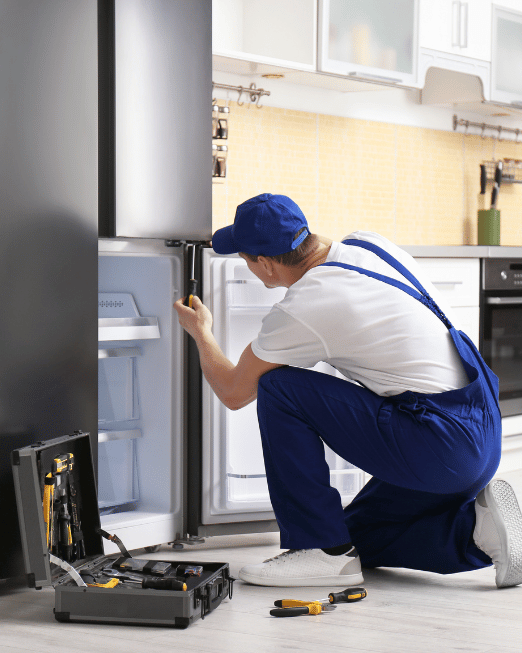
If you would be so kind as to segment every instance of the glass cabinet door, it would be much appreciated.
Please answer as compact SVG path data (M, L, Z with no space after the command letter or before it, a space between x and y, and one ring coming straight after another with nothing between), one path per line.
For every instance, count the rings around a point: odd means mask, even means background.
M320 71L347 75L352 75L377 81L414 85L416 81L418 0L350 0L321 0L320 5Z
M494 7L493 20L492 72L492 79L491 100L501 102L522 105L522 14Z

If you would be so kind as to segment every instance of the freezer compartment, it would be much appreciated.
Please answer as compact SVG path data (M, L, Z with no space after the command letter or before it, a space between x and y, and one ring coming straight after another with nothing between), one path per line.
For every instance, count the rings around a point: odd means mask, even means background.
M204 382L203 437L203 485L202 524L211 524L274 519L267 486L257 415L256 401L237 411L229 411L222 405ZM249 270L244 260L239 257L222 257L205 250L206 261L204 275L206 293L203 301L211 308L214 318L214 334L225 354L233 362L237 362L244 349L258 334L264 317L275 303L282 300L286 292L285 288L267 289ZM339 491L344 505L348 504L363 486L365 480L363 472L338 456L325 445L325 456L331 471L331 484ZM339 375L334 368L321 362L314 369L323 373Z
M166 247L164 241L132 240L100 240L99 277L100 340L99 345L99 473L98 477L99 505L103 528L118 535L132 549L173 541L182 531L182 431L183 363L182 334L173 305L183 289L182 249ZM109 554L118 550L109 542L104 548ZM113 321L112 333L105 329L106 321ZM145 319L150 323L144 330L138 322ZM134 331L128 331L130 321L135 321Z

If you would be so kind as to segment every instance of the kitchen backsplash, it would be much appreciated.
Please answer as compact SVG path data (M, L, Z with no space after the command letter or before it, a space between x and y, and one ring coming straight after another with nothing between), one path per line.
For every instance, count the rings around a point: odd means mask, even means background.
M503 158L522 159L522 144L450 132L268 107L258 108L250 103L240 106L231 101L229 119L227 177L213 184L213 230L232 223L237 205L255 195L265 192L286 194L298 203L306 215L313 232L338 239L355 230L369 230L378 232L400 245L477 245L477 209L490 206L491 186L489 182L485 196L480 196L479 165L482 161ZM522 245L522 184L505 184L501 186L498 207L501 211L501 245Z

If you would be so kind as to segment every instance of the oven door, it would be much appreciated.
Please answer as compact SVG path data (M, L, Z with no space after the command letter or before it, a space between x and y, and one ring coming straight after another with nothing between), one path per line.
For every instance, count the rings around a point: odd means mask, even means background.
M499 379L499 390L500 406L502 417L517 415L522 415L522 290L502 291L486 291L483 296L481 315L481 352L485 361Z

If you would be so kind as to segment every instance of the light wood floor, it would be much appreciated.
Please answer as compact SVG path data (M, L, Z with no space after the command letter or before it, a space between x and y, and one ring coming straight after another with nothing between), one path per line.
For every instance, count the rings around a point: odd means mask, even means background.
M217 653L288 653L293 651L323 653L344 651L386 653L519 653L522 649L522 586L498 590L495 585L493 567L477 571L447 576L408 570L377 569L364 571L368 597L359 603L338 606L334 612L313 616L279 619L268 615L274 600L281 598L320 599L334 588L262 588L235 581L233 600L226 599L217 610L185 630L162 628L57 623L53 617L54 592L51 588L37 591L21 587L0 587L0 653L14 653L32 651L39 653L77 652L100 653L193 653L199 651ZM229 562L233 577L246 563L257 563L280 552L276 534L208 538L205 543L176 551L165 545L155 554L135 553L141 557L161 559Z
M185 630L102 625L60 624L53 619L54 592L51 588L38 591L20 587L0 588L0 652L7 653L23 652L54 653L58 651L113 653L171 652L190 653L197 651L224 653L268 651L272 653L337 651L403 653L459 652L490 653L520 653L522 646L522 586L497 590L494 584L494 570L488 569L449 576L406 570L365 570L365 585L369 596L359 603L338 606L334 612L315 616L278 619L268 615L274 600L279 598L320 599L332 588L262 588L236 581L232 600L226 599L217 610ZM216 537L184 551L174 551L165 545L158 553L140 556L161 559L186 559L229 562L233 576L243 564L259 562L279 552L278 538L274 533L255 536Z

